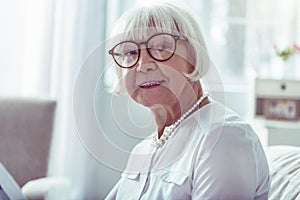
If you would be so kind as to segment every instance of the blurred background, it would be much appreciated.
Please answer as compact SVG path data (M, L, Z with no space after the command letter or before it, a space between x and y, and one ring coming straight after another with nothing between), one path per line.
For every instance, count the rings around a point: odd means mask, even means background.
M0 97L29 97L54 99L57 103L55 120L49 164L49 175L67 177L72 181L71 199L102 199L108 192L119 178L120 174L119 170L114 170L100 162L84 147L76 132L72 105L75 82L84 61L95 48L109 37L109 33L117 18L126 10L143 1L139 0L27 0L0 0L0 24L1 28L0 41ZM185 4L192 9L203 30L211 57L218 69L222 79L225 93L225 104L251 123L257 130L264 145L268 146L268 136L270 130L293 127L293 131L300 129L299 120L299 101L300 59L299 47L300 43L300 0L197 0L183 0ZM100 116L107 126L104 131L113 133L120 132L120 128L116 126L110 112L111 93L104 92L99 99ZM291 117L277 113L271 113L262 106L269 106L268 102L273 99L284 99L276 103L284 106L287 101L291 104L296 114ZM130 150L137 141L127 141L121 136L120 140L124 141L126 147ZM132 109L137 111L137 116L143 115L141 108L133 106ZM108 74L103 84L108 87L111 82ZM291 140L295 140L300 140L299 135ZM290 84L292 89L288 91L282 88L289 88ZM288 50L287 60L284 50ZM265 118L269 118L267 126ZM274 88L276 84L280 89Z

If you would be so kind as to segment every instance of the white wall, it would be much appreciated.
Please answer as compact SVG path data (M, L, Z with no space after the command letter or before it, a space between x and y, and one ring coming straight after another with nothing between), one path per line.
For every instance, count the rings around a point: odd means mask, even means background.
M22 72L25 42L24 43L25 35L26 5L26 1L22 0L0 0L0 42L1 46L0 51L0 96L17 95L21 95L22 76Z

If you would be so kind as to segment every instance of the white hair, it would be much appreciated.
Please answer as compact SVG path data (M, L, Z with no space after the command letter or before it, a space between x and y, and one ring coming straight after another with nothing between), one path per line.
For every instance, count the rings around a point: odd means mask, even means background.
M190 52L194 58L193 62L195 69L192 73L184 75L192 81L197 81L208 72L209 64L209 57L200 26L188 8L184 8L184 6L169 2L162 1L154 4L142 5L128 11L122 15L115 25L113 31L113 35L118 36L118 40L148 40L148 29L154 29L160 32L176 33L187 38L190 46L192 48L192 52ZM115 92L120 93L124 91L124 87L121 83L116 83ZM122 75L122 70L117 66L115 67L118 80L120 82Z

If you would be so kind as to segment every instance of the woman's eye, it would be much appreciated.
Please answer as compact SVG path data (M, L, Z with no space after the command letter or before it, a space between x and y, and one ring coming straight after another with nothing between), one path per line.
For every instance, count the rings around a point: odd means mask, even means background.
M162 45L157 48L160 50L164 50L169 48L165 45Z
M137 50L133 50L131 51L125 52L124 55L127 56L133 56L138 54Z
M160 44L162 45L159 45L154 49L159 50L169 50L170 49L170 45L164 44Z

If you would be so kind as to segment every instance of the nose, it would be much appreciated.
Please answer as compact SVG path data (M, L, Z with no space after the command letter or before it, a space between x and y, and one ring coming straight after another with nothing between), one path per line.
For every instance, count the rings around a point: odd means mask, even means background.
M148 53L146 49L147 48L141 48L140 52L140 56L137 67L137 71L142 72L147 72L153 70L155 70L156 66L156 64L153 59Z

